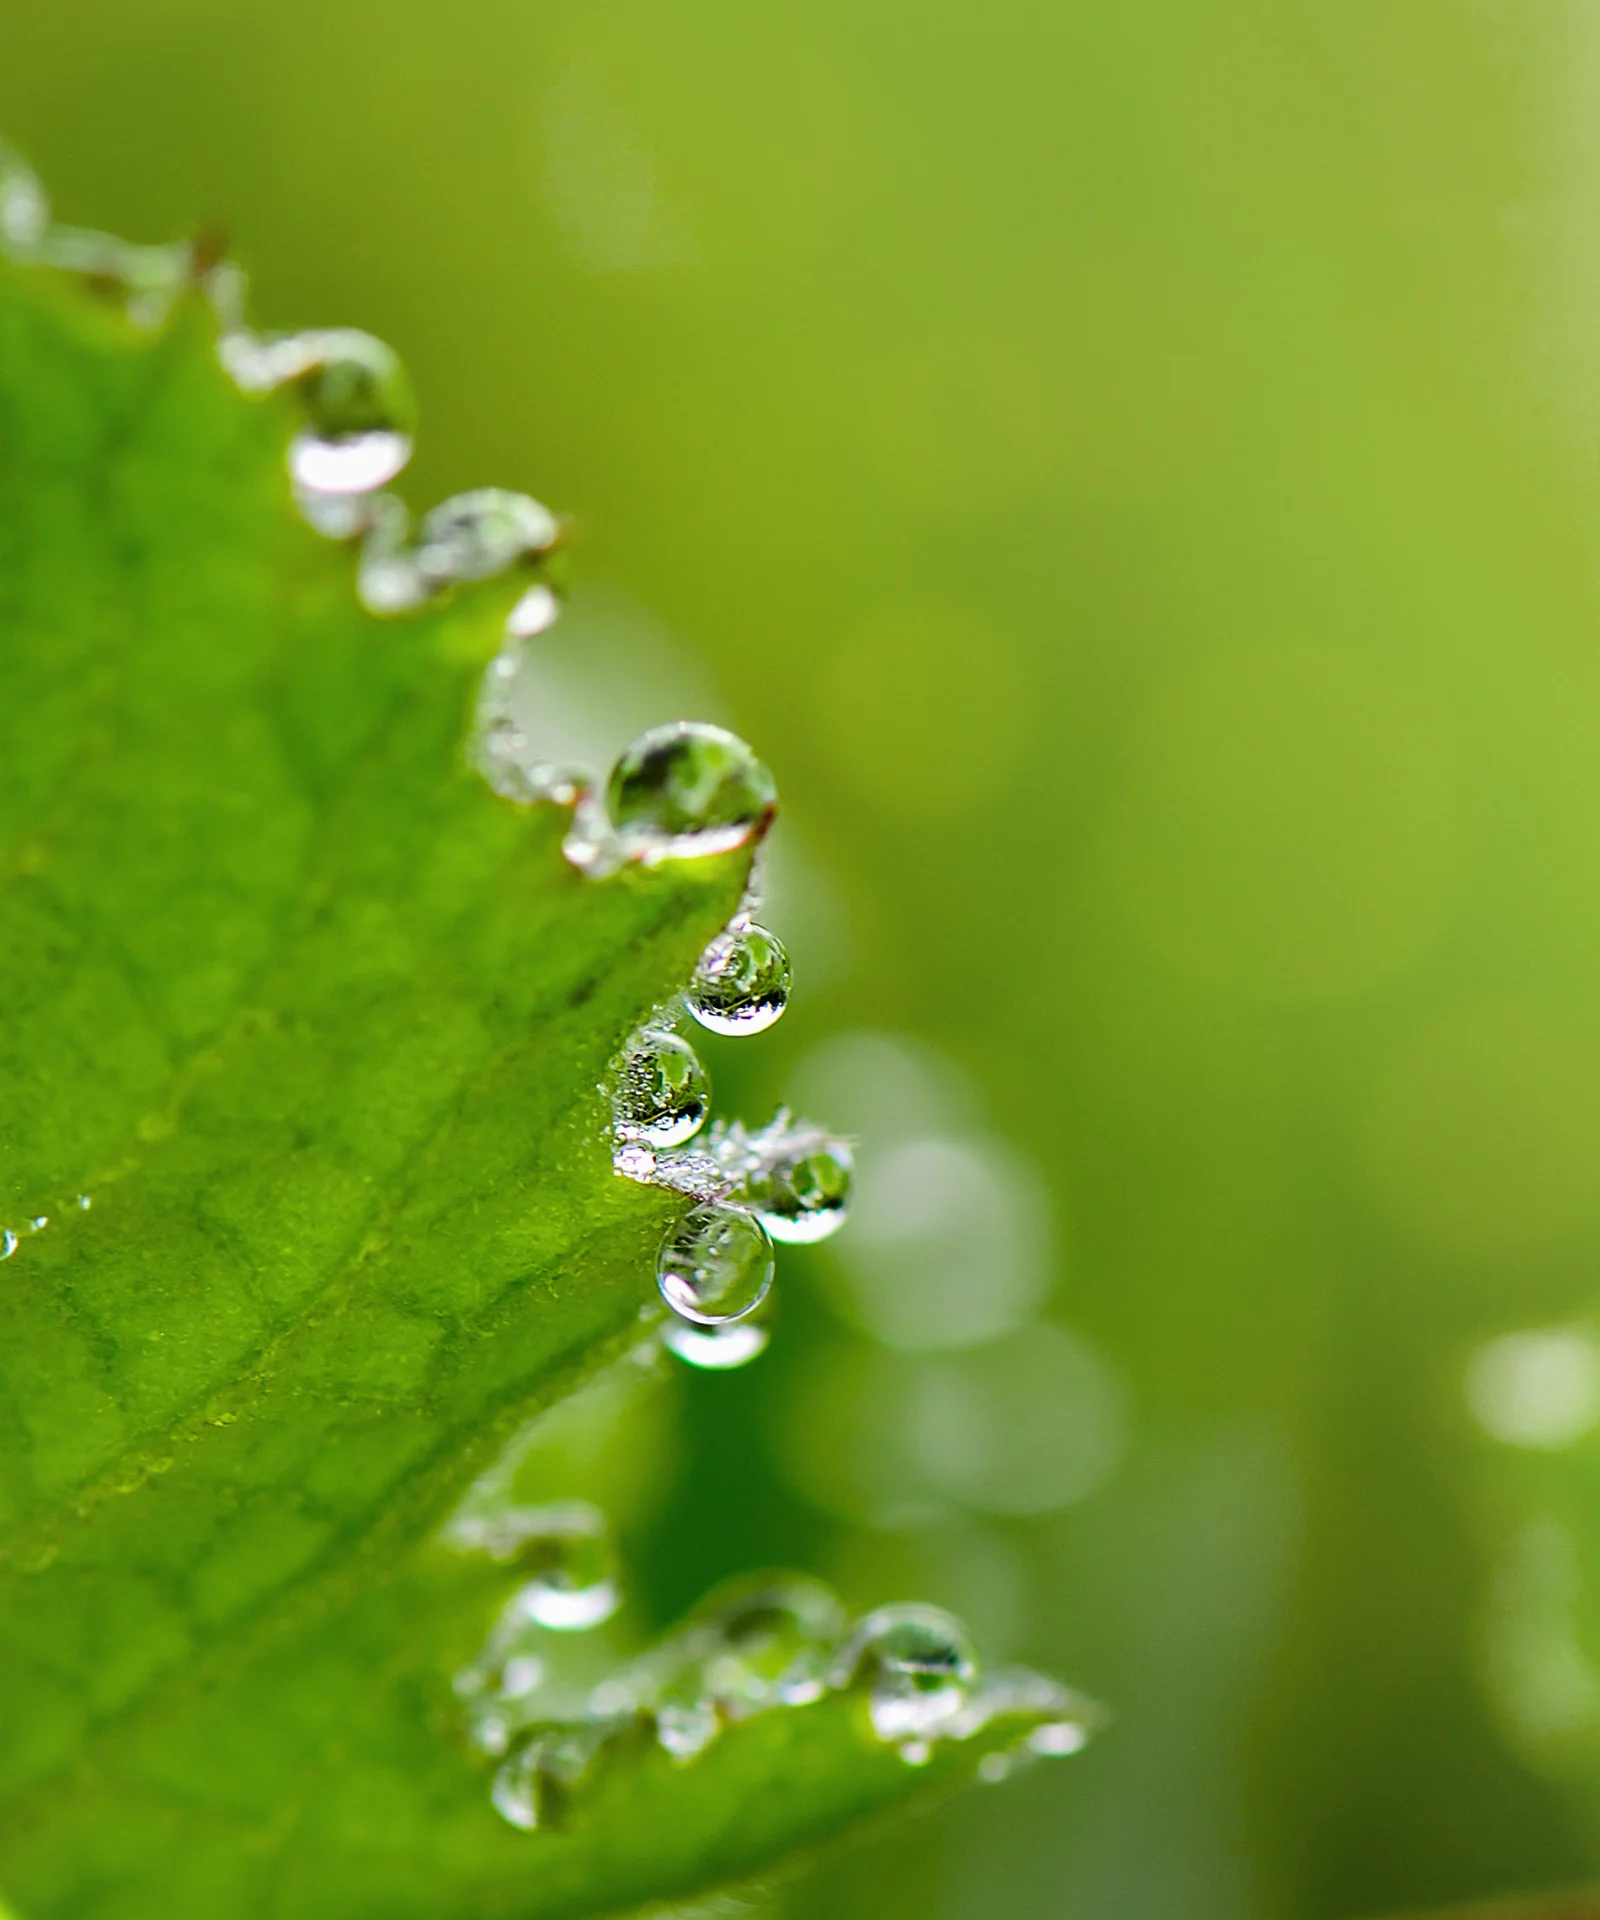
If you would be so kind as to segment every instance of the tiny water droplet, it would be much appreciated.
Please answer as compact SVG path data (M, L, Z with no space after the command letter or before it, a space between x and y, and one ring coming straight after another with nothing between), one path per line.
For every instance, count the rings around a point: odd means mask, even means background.
M985 1754L978 1764L977 1777L986 1784L998 1784L1004 1782L1015 1769L1015 1762L1007 1753L997 1751Z
M705 1370L730 1370L750 1363L765 1351L770 1341L770 1329L762 1320L750 1319L713 1327L700 1326L673 1317L661 1331L661 1341L678 1359L691 1366Z
M609 815L627 855L650 864L666 859L708 856L742 846L766 829L777 805L773 777L744 742L720 727L698 722L680 722L647 731L626 750L613 769L608 786Z
M7 1259L15 1253L19 1244L19 1238L15 1232L8 1228L0 1231L0 1260Z
M87 1211L93 1206L92 1197L87 1194L79 1194L76 1199L76 1204L79 1209Z
M1080 1718L1042 1724L1028 1735L1026 1744L1033 1753L1049 1757L1068 1756L1078 1753L1086 1746L1091 1735L1091 1728Z
M410 431L413 410L407 378L398 356L384 342L356 329L329 329L297 337L305 363L295 381L309 424L291 443L288 459L292 477L300 486L323 493L344 494L372 492L394 478L409 460L413 444Z
M759 1578L737 1581L707 1602L693 1638L701 1662L704 1690L733 1719L772 1705L802 1706L821 1697L827 1688L829 1669L847 1625L838 1598L821 1582L801 1577Z
M382 494L370 502L370 527L361 549L357 580L358 593L364 605L374 614L393 615L416 608L427 600L430 588L408 543L410 515L403 502L396 495Z
M50 223L50 207L41 182L35 172L8 147L0 146L0 244L6 251L21 254L32 252L44 238Z
M49 1226L49 1217L42 1215L31 1219L28 1223L30 1233L39 1233Z
M534 1576L519 1589L512 1604L515 1611L537 1627L566 1632L586 1631L600 1625L615 1612L620 1601L615 1575L615 1554L605 1516L588 1502L572 1501L535 1509L519 1509L521 1533L514 1558Z
M491 1801L495 1809L509 1824L526 1831L536 1830L540 1822L542 1778L542 1745L537 1738L523 1745L496 1771L491 1787Z
M704 1123L710 1104L709 1078L692 1047L681 1038L663 1030L643 1028L627 1044L615 1077L614 1118L616 1134L624 1142L640 1142L657 1149L672 1148L690 1139Z
M559 530L554 514L529 496L498 488L484 488L453 497L427 512L418 532L418 563L425 578L439 585L489 578L504 571L525 554L542 551L554 543Z
M688 1009L698 1023L712 1032L732 1036L753 1035L775 1024L788 1004L792 974L786 951L777 937L757 924L748 923L720 934L703 952L686 994Z
M654 1714L658 1742L672 1758L680 1763L686 1763L699 1755L721 1730L715 1707L705 1699L691 1696L679 1699L664 1697L656 1702Z
M845 1222L854 1180L853 1158L848 1144L813 1127L791 1127L763 1166L746 1181L743 1196L774 1239L785 1244L811 1245L828 1237Z
M884 1741L914 1742L936 1737L960 1712L977 1675L977 1660L962 1625L941 1609L916 1602L879 1608L861 1620L834 1669L835 1684L847 1684L864 1673L870 1675L869 1709L875 1733Z
M933 1749L930 1743L918 1740L908 1740L901 1743L898 1750L900 1759L908 1766L919 1767L927 1765L932 1759Z
M560 600L549 586L539 583L529 588L514 605L506 620L506 631L510 636L520 639L532 638L548 630L556 621L560 612Z
M658 1257L658 1285L668 1306L685 1319L703 1326L718 1326L744 1318L760 1306L770 1288L774 1269L773 1253L766 1232L754 1216L740 1208L714 1205L695 1206L665 1236Z

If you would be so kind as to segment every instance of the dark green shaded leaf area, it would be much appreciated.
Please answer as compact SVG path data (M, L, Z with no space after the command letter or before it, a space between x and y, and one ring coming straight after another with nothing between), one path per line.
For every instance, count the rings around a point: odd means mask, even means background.
M295 519L282 466L291 408L239 397L216 368L211 324L195 304L155 339L52 275L0 268L0 1220L17 1245L0 1264L0 1885L23 1917L586 1915L744 1875L848 1820L949 1782L1018 1730L1003 1725L916 1773L872 1740L853 1694L732 1728L696 1766L676 1768L647 1741L615 1751L557 1831L519 1834L490 1811L486 1763L460 1739L446 1676L480 1639L512 1576L418 1548L518 1423L636 1335L670 1201L611 1174L598 1081L624 1033L681 980L740 894L744 856L585 881L561 859L561 815L495 799L463 758L475 686L515 586L490 585L430 615L382 624L359 611L349 553L319 542Z

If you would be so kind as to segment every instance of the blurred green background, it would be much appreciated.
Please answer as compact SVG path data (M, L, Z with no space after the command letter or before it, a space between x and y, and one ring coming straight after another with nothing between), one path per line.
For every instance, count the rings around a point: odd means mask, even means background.
M961 1610L991 1656L1041 1663L1112 1703L1117 1724L1089 1753L855 1848L772 1898L785 1920L1337 1920L1600 1873L1600 1359L1585 1317L1600 1289L1600 294L1600 31L1577 0L1001 0L975 15L950 1L502 0L3 0L0 125L41 166L63 217L154 240L220 220L252 273L261 323L365 325L401 349L424 402L412 501L495 481L580 515L579 592L552 654L550 701L578 728L724 715L771 761L785 798L772 916L797 961L796 1004L769 1038L708 1049L724 1109L758 1120L790 1093L864 1137L860 1217L834 1248L786 1258L773 1350L740 1374L677 1374L566 1448L624 1525L641 1612L665 1620L720 1574L763 1560L815 1566L860 1604L918 1594ZM1483 1344L1552 1324L1543 1346Z

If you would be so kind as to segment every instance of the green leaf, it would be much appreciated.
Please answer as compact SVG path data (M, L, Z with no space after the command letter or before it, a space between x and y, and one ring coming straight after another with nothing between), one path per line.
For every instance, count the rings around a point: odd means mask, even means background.
M856 1689L739 1723L683 1768L641 1734L615 1740L563 1824L521 1834L491 1811L488 1761L465 1742L448 1676L483 1638L512 1574L426 1549L455 1500L533 1411L636 1339L654 1307L653 1252L679 1200L614 1176L601 1080L624 1035L683 980L742 892L747 853L584 879L561 858L561 810L516 808L492 794L463 754L475 689L516 587L488 581L421 615L380 623L357 608L350 559L298 522L284 476L289 404L244 399L218 370L213 323L196 300L149 333L51 273L0 264L0 1005L0 1225L16 1242L0 1266L0 1882L26 1916L584 1915L730 1880L889 1804L945 1789L1041 1717L1006 1713L914 1769L873 1736Z

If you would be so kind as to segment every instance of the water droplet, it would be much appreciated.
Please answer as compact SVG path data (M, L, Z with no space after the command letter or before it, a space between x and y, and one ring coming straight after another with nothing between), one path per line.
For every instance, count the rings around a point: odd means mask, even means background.
M686 1675L688 1688L682 1697L673 1697L670 1690L657 1701L653 1710L658 1742L675 1760L683 1764L698 1756L711 1742L720 1730L720 1723L713 1703L692 1691L695 1675Z
M1073 1719L1047 1723L1036 1728L1028 1735L1026 1744L1032 1753L1053 1757L1073 1755L1082 1750L1091 1736L1091 1730L1083 1721Z
M742 1194L774 1239L785 1244L814 1244L835 1232L846 1220L853 1183L853 1158L848 1144L817 1129L801 1125L783 1129L760 1170L748 1177Z
M489 578L504 571L525 554L542 551L553 545L559 530L554 514L529 496L497 488L486 488L452 497L429 511L420 524L418 539L418 563L425 578L438 585Z
M582 1631L600 1624L615 1612L619 1599L615 1578L615 1554L604 1513L587 1501L576 1500L535 1507L500 1504L459 1512L444 1529L443 1540L458 1551L483 1553L500 1563L513 1562L533 1576L510 1601L495 1643L501 1658L523 1624L561 1631Z
M658 1149L674 1147L691 1138L704 1123L710 1104L709 1077L689 1043L667 1031L645 1028L636 1033L625 1048L615 1079L614 1116L616 1134L624 1142L640 1142Z
M787 954L775 935L752 923L730 929L713 940L701 956L686 995L688 1009L699 1024L716 1033L733 1036L756 1034L771 1026L783 1014L789 999L791 972Z
M774 1267L772 1248L766 1233L754 1216L739 1208L703 1204L690 1209L666 1235L658 1257L658 1285L667 1304L683 1318L704 1326L717 1326L742 1319L760 1306L770 1288Z
M614 1552L603 1514L586 1503L572 1502L539 1510L539 1530L518 1550L517 1559L534 1571L534 1577L519 1590L512 1605L532 1624L555 1631L587 1631L601 1624L615 1612L620 1602L615 1576Z
M79 1194L76 1199L76 1204L79 1209L87 1211L93 1206L92 1197L87 1194Z
M529 588L515 604L507 618L505 631L513 637L520 639L530 638L546 631L554 624L560 613L560 600L549 586L539 583Z
M425 602L431 590L408 543L410 514L399 497L383 493L370 502L371 525L361 550L357 582L359 596L369 611L383 616L412 610Z
M0 246L8 252L25 255L37 248L49 228L50 208L42 184L33 170L10 148L0 145Z
M962 1625L942 1609L914 1602L878 1608L859 1623L834 1670L835 1684L847 1684L864 1673L870 1674L869 1707L874 1730L884 1741L915 1742L938 1736L960 1713L978 1673L976 1658Z
M369 531L373 523L372 502L368 494L323 492L297 482L294 489L296 504L302 516L311 528L328 540L342 541L352 539Z
M771 1705L799 1706L820 1698L827 1688L829 1670L847 1626L843 1610L834 1593L820 1582L799 1577L782 1578L759 1577L740 1580L714 1594L702 1610L692 1639L701 1660L703 1688L732 1719Z
M15 1232L8 1228L0 1231L0 1260L7 1259L15 1253L19 1244L19 1239Z
M28 1223L30 1233L39 1233L49 1226L49 1217L42 1215L31 1219Z
M526 1831L535 1830L540 1824L543 1781L543 1741L537 1737L523 1744L496 1772L491 1787L491 1801L495 1809L509 1824Z
M722 728L699 722L681 722L647 731L626 750L612 772L607 790L610 817L627 854L650 864L666 859L708 856L742 846L766 830L776 808L776 791L772 776L744 742Z
M300 486L324 493L345 494L370 492L392 480L410 459L412 405L408 383L398 356L384 342L356 329L330 329L295 337L305 363L295 377L309 425L292 440L288 456L291 475Z
M748 1364L764 1352L770 1341L770 1328L760 1319L748 1319L714 1327L706 1327L674 1318L661 1331L661 1342L684 1363L703 1370L728 1370Z

